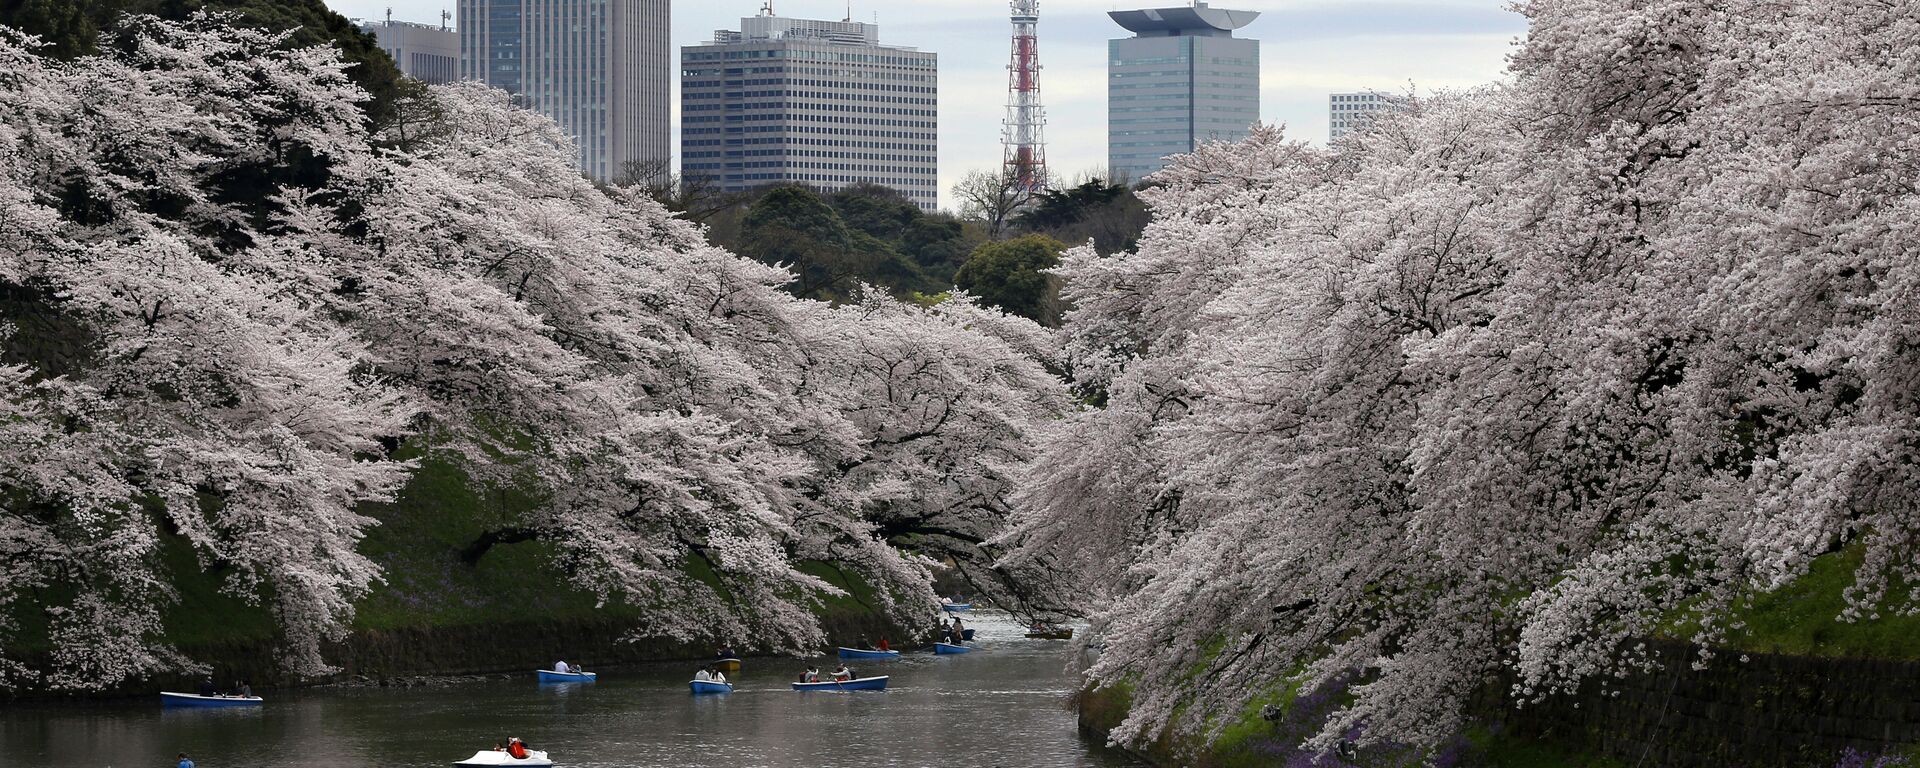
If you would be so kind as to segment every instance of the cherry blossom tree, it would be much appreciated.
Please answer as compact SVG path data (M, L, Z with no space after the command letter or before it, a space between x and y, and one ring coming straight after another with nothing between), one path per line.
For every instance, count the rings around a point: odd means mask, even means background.
M1238 146L1211 145L1175 162L1148 196L1157 217L1136 255L1067 257L1068 353L1079 387L1105 402L1048 432L1007 544L1009 566L1063 572L1057 601L1092 608L1104 650L1089 672L1095 683L1131 682L1135 707L1115 738L1147 741L1167 727L1206 732L1277 688L1352 681L1351 698L1311 743L1326 749L1344 738L1434 745L1458 730L1473 692L1509 679L1522 703L1647 663L1638 638L1681 625L1705 648L1739 630L1723 619L1744 597L1792 582L1819 556L1852 546L1865 553L1846 621L1917 610L1902 588L1915 578L1916 508L1915 273L1916 86L1902 74L1920 62L1912 25L1895 6L1540 0L1522 4L1533 25L1506 85L1425 100L1332 150L1314 150L1264 130Z
M116 54L56 65L35 55L30 38L0 36L0 283L5 283L5 360L0 372L0 407L6 411L0 543L0 613L42 623L53 650L49 669L29 669L10 650L0 651L0 675L61 688L102 685L185 664L161 639L161 609L173 592L161 562L166 538L184 540L204 569L223 575L229 589L269 603L284 630L290 668L323 672L319 643L341 633L355 599L378 575L354 547L369 521L356 512L358 502L389 499L408 469L384 456L380 439L406 433L407 413L397 392L369 371L366 345L246 263L252 253L276 248L279 236L257 227L257 209L228 194L280 159L332 153L351 140L354 91L331 52L280 49L278 35L221 29L204 17L185 26L136 21L113 44Z
M168 645L163 620L173 595L166 552L186 548L234 594L272 606L295 674L325 674L324 643L341 635L379 570L354 549L370 524L359 504L392 499L413 467L390 456L403 440L461 468L476 483L512 487L538 500L536 510L469 547L471 559L504 542L549 539L578 587L640 609L635 634L795 651L824 643L816 608L839 589L801 570L802 561L820 560L863 576L901 625L924 624L933 607L928 566L936 557L991 563L979 545L997 533L1038 425L1066 412L1052 334L961 297L924 309L877 295L843 306L798 300L778 290L793 275L720 250L637 188L598 188L571 165L575 153L554 123L475 83L441 86L403 99L379 135L370 135L336 51L288 47L286 37L230 28L222 16L201 15L183 24L132 16L102 55L59 64L37 56L31 38L1 39L0 290L6 320L0 381L9 451L0 462L0 617L45 611L0 634L38 633L54 648L45 666L0 650L0 683L92 688L195 664Z

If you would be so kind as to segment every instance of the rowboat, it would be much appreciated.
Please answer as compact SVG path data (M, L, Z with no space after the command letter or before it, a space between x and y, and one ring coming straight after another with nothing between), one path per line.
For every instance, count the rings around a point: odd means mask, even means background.
M954 644L943 642L936 642L934 645L934 652L941 655L956 654L963 654L974 650L967 646Z
M724 694L733 692L733 685L729 683L703 680L694 680L689 683L692 694Z
M729 657L717 660L714 665L718 669L723 672L730 673L737 673L741 667L741 659Z
M259 696L227 696L221 695L205 696L196 694L173 692L160 692L161 702L165 707L224 708L258 706L262 705L263 701Z
M838 656L842 659L875 660L897 659L901 654L896 650L888 650L884 651L876 650L857 649L844 647L838 647Z
M453 765L465 767L482 766L523 766L531 768L551 768L553 764L545 751L528 750L528 758L515 758L505 751L493 750L484 750L478 752L471 758L453 763Z
M887 687L888 676L878 676L856 679L842 682L828 681L813 683L806 683L796 682L792 684L793 690L799 691L820 690L883 690Z
M1073 636L1073 628L1061 628L1059 629L1035 631L1026 633L1025 637L1032 639L1063 640L1071 639Z
M971 628L963 629L963 639L967 641L973 641L975 630Z
M943 603L941 607L946 611L950 613L954 613L970 611L972 607L972 603Z
M548 670L537 670L538 682L545 683L563 683L594 682L597 678L597 673L589 672L565 673Z

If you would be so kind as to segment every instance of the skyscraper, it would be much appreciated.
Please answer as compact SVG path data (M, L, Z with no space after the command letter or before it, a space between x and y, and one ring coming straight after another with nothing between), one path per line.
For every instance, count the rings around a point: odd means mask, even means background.
M1329 140L1337 140L1351 132L1361 129L1373 113L1382 110L1401 109L1406 102L1403 98L1377 92L1332 93L1329 98Z
M879 43L879 26L859 22L788 19L766 13L741 20L741 31L717 30L711 42L682 48L682 174L707 177L724 191L741 191L784 182L796 182L830 191L865 182L892 187L929 212L937 208L937 55Z
M627 172L630 163L657 162L663 170L671 157L669 0L459 0L462 77L479 80L513 93L523 105L551 116L578 143L581 169L594 178L612 181Z
M390 17L383 21L360 22L361 30L374 35L380 47L392 57L404 75L429 83L444 83L453 81L460 78L460 44L458 34L446 24L434 25L394 21Z
M1109 12L1111 18L1136 36L1109 41L1109 172L1115 179L1137 181L1164 166L1166 156L1189 152L1207 140L1243 140L1259 118L1259 41L1233 37L1233 31L1251 23L1259 13L1210 8L1204 1L1188 7Z

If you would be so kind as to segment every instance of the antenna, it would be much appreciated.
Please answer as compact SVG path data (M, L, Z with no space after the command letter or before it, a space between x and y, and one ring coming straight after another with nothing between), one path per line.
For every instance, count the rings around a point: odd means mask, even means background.
M765 0L760 15L769 17L774 15L774 9L772 0Z
M851 23L851 0L848 0L846 4L846 13L843 19L843 23Z
M1037 40L1038 0L1011 0L1013 28L1008 110L1003 132L1004 165L1026 191L1037 193L1046 189L1047 179L1043 133L1046 118L1041 103L1039 81L1040 69Z
M450 11L443 8L441 13L442 27L442 31L446 31L449 28L453 15Z
M386 24L388 26L392 26L393 20L393 10L391 6L387 6L385 14Z

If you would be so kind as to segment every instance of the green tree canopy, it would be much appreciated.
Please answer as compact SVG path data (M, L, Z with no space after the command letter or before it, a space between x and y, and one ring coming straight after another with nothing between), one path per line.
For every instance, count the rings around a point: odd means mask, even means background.
M848 226L880 239L898 240L906 228L923 216L918 206L900 192L889 187L863 182L831 194L830 202Z
M1058 326L1061 318L1058 279L1042 271L1058 266L1059 255L1068 246L1057 240L1041 235L1028 235L1011 240L985 243L976 248L955 276L955 285L978 297L985 303L1051 327Z

